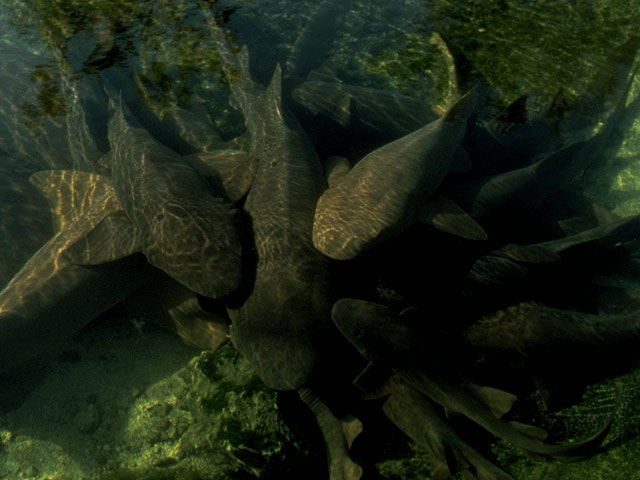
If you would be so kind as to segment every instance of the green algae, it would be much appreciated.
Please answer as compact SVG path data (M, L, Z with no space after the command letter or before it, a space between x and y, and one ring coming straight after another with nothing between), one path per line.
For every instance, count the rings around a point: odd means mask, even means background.
M423 16L413 27L382 52L366 59L364 69L374 74L393 78L394 86L402 91L428 95L433 72L442 77L442 61L429 41L431 32L436 31L442 35L455 54L465 56L474 73L481 76L500 93L504 105L525 94L541 97L544 107L561 89L569 97L579 94L587 85L593 74L602 68L610 55L632 35L636 34L640 20L640 10L630 8L627 0L581 0L576 2L505 0L488 2L481 0L432 0L423 2ZM417 86L422 78L423 87Z
M51 0L38 0L34 2L12 0L2 5L3 17L23 36L42 46L43 52L58 52L57 60L37 69L38 76L31 79L35 83L40 82L41 86L37 96L29 107L29 116L66 116L66 100L59 92L59 79L95 75L108 68L124 64L134 68L138 94L161 119L174 107L188 105L193 94L207 97L210 102L207 106L224 136L231 137L239 133L242 124L237 113L229 107L219 57L206 29L201 25L194 25L189 17L198 6L193 0L132 2L125 0L115 2L103 0L58 2ZM78 66L76 41L82 37L92 48Z
M306 454L293 439L276 406L276 393L261 384L246 361L228 345L217 352L195 352L152 326L134 327L127 319L104 324L83 334L76 349L81 360L73 363L56 362L49 377L35 389L20 408L0 415L0 478L29 478L41 480L80 480L141 478L206 479L284 478L288 475L296 476L301 470Z
M256 377L249 372L248 363L228 346L217 353L205 352L192 360L188 366L160 384L151 388L136 402L127 429L128 445L136 447L136 453L120 463L135 468L150 462L163 464L171 469L173 464L180 464L182 469L190 463L193 469L203 475L213 475L212 469L217 468L215 475L248 473L253 476L269 475L269 469L285 451L285 443L293 441L278 416L274 393L248 377ZM205 453L208 459L205 472L201 463Z
M376 468L383 477L389 480L428 480L432 478L430 467L430 460L428 454L418 448L415 444L410 444L411 454L403 458L386 460L376 464Z

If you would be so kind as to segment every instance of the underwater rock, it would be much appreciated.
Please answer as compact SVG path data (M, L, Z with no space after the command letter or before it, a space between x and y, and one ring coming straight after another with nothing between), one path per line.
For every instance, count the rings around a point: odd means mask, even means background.
M133 471L149 469L169 470L184 474L189 470L206 478L232 478L249 474L259 478L268 477L284 466L284 456L291 454L291 435L277 413L275 393L261 384L245 360L227 346L215 353L205 352L193 358L186 367L152 386L139 396L133 405L124 433L120 465Z
M215 352L205 351L198 354L154 326L141 325L130 318L110 318L82 334L75 346L79 361L54 361L49 376L29 395L18 409L0 413L0 478L24 478L65 480L166 478L177 479L210 478L232 479L245 478L297 478L307 455L293 439L276 406L276 393L263 385L246 360L228 346Z
M86 403L80 405L78 410L73 419L73 423L77 430L83 433L91 433L97 429L101 420L99 411L97 407L94 403L84 402Z

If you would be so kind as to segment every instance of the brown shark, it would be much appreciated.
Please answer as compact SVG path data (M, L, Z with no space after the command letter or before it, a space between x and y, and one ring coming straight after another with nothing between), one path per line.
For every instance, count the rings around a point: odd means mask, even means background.
M487 315L464 330L463 334L466 343L484 352L492 352L487 355L490 359L496 357L514 359L516 363L525 362L524 372L534 379L546 403L565 405L583 391L585 385L628 371L639 364L638 345L640 341L640 322L637 311L621 314L601 314L597 315L549 307L535 302L524 302Z
M351 259L384 238L399 233L419 216L422 202L432 197L451 168L455 153L465 132L467 118L473 110L475 102L474 92L469 92L450 107L443 117L417 130L370 153L357 163L352 170L324 192L318 201L313 228L313 244L324 254L335 259Z
M455 373L450 378L442 368L435 373L432 365L440 354L434 352L442 338L428 340L424 335L419 335L405 324L387 307L353 299L340 299L333 307L332 318L340 330L358 351L370 361L391 367L402 380L450 412L457 412L465 416L495 435L526 451L566 461L578 459L593 453L608 433L611 423L611 417L601 429L588 438L572 443L553 445L540 441L541 430L531 426L524 427L498 418L495 412L504 410L505 401L499 399L509 397L513 404L514 396L496 389L490 389L491 395L477 393L487 391L487 387L480 387ZM430 374L422 372L425 367ZM439 376L432 379L431 374Z
M256 252L256 271L252 289L248 297L229 310L232 322L231 339L238 350L249 359L266 385L278 389L296 389L306 384L317 366L319 346L325 342L330 323L329 270L325 259L312 247L311 234L316 202L324 186L322 167L306 135L296 120L282 105L281 68L276 66L271 82L266 88L251 79L247 47L233 53L224 34L207 9L203 9L230 85L232 103L244 116L250 139L250 162L257 172L244 204L244 209L251 219Z
M0 293L0 335L3 347L0 351L0 370L5 370L48 352L54 352L98 315L119 302L145 282L149 273L147 264L141 257L135 256L94 266L78 265L66 256L70 248L78 248L78 243L106 218L121 208L110 181L98 175L72 171L41 171L31 176L31 182L49 199L56 220L57 233L33 255ZM93 252L85 251L82 255L90 258Z
M411 439L428 452L432 462L431 467L434 475L438 478L448 478L453 475L467 471L473 471L475 478L498 480L514 480L514 478L495 466L485 458L457 433L447 420L442 410L430 400L413 387L405 382L400 378L394 375L387 384L389 396L383 406L383 410L396 426L408 435Z
M216 298L228 295L236 290L241 283L242 251L239 230L240 221L238 212L224 196L224 192L212 192L210 184L176 153L158 142L145 130L136 126L130 115L118 104L109 123L109 139L112 149L111 167L113 187L117 193L124 210L133 223L139 247L151 264L161 269L192 290L205 296Z

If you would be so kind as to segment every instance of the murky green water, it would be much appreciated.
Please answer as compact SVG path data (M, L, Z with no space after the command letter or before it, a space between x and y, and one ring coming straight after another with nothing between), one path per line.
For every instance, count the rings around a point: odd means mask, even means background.
M386 1L203 0L103 1L5 0L0 7L0 286L0 479L171 479L327 478L322 438L301 403L266 387L260 378L274 354L253 365L229 345L210 353L226 336L226 325L251 288L264 251L291 249L291 262L276 270L299 275L292 265L312 246L311 239L297 251L286 243L299 224L277 212L269 220L282 244L263 248L248 232L261 229L257 213L284 202L294 214L309 197L288 198L306 173L292 174L257 200L244 198L259 181L225 183L249 157L254 160L277 140L272 123L295 124L318 165L332 155L345 155L353 164L373 150L437 118L468 89L476 88L480 113L468 120L463 146L471 166L457 172L452 159L448 176L437 183L438 195L458 194L462 208L473 181L531 164L564 147L605 132L606 141L589 149L599 155L535 208L511 211L507 201L497 215L473 217L488 233L486 244L414 226L352 260L314 260L301 276L303 284L328 264L331 282L292 299L275 295L273 303L304 316L308 298L358 296L401 310L418 306L427 324L446 342L451 331L460 332L484 315L526 300L588 315L638 312L637 236L632 233L567 261L567 271L544 277L532 266L529 283L506 280L466 310L466 279L473 260L512 243L538 243L561 235L544 223L550 217L573 233L584 220L584 205L594 203L598 222L640 214L640 140L638 58L640 11L631 1L426 0ZM147 194L132 179L114 180L118 138L149 138L176 163L204 153L225 162L220 176L198 164L195 184L225 189L225 202L252 219L240 236L246 242L241 293L213 300L196 274L178 275L161 258L167 243L150 253L141 246L141 228L132 226L128 206ZM450 421L481 454L517 479L638 478L639 379L634 359L593 381L572 405L550 413L543 406L544 389L520 379L535 377L536 352L509 365L513 371L494 386L520 396L512 418L548 429L551 443L580 439L601 427L614 409L617 380L624 386L609 434L598 454L576 463L530 458L504 441L497 441L451 415ZM310 377L338 417L356 410L365 428L351 449L350 457L364 468L363 479L432 479L431 457L384 418L379 400L356 402L350 382L367 363L345 340L327 315L326 325L301 327L319 360ZM480 384L502 374L500 360L456 350L434 360L446 378L451 364ZM238 88L265 90L278 64L282 69L281 101L277 93L273 117L248 118ZM254 87L242 87L246 72L230 69L203 12L211 12L235 55L246 45ZM150 221L176 215L175 230L153 230L146 241L197 237L198 233L178 234L187 222L172 203ZM119 136L112 120L119 101L148 137ZM181 189L179 173L143 186L163 201ZM607 366L617 350L594 341L588 356ZM550 353L562 373L567 369L558 346ZM124 199L117 185L131 181L130 196ZM390 180L384 191L403 186ZM615 267L600 267L606 257Z

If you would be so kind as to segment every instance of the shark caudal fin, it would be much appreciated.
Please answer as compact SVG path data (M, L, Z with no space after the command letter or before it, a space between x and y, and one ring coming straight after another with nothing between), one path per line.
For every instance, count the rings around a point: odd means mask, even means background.
M30 177L30 181L49 201L52 212L54 227L58 233L68 229L71 233L62 258L71 263L86 265L104 263L128 256L140 250L134 226L122 210L120 203L108 177L90 173L63 170L59 171L52 170L36 172Z

